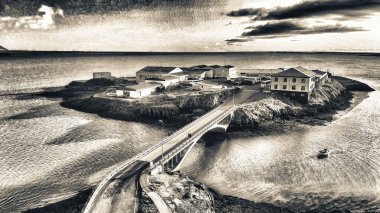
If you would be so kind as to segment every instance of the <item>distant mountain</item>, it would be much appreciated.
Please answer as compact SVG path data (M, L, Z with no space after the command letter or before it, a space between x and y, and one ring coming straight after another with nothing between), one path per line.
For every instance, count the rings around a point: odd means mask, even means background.
M7 51L7 49L0 45L0 51Z

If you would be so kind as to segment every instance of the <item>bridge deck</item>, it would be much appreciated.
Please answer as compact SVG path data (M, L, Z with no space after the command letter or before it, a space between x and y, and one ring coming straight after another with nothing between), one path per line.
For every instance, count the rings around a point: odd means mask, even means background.
M154 162L161 158L162 152L164 155L182 144L187 142L192 139L197 137L197 135L202 134L207 130L209 126L223 119L227 116L233 111L234 107L233 102L229 101L212 111L207 114L201 118L186 126L179 130L169 138L165 142L165 140L160 143L162 144L157 146L148 153L139 159L143 161ZM191 137L188 135L191 134Z

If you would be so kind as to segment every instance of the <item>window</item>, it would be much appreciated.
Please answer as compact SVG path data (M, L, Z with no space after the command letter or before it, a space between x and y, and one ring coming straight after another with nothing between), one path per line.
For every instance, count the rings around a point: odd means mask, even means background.
M296 86L294 84L292 87L292 90L296 90Z
M304 94L300 94L301 97L304 97L306 95Z
M284 77L283 82L287 82L287 78L285 78Z
M305 79L301 79L301 83L305 83L307 81Z
M292 81L294 83L296 83L297 79L295 78L293 78Z
M276 82L278 82L278 78L277 77L273 80Z
M305 91L305 86L301 86L301 90L304 91Z
M274 86L274 89L278 89L278 85L276 83Z
M291 96L295 96L295 93L291 93Z
M287 85L283 85L283 88L284 90L287 89Z

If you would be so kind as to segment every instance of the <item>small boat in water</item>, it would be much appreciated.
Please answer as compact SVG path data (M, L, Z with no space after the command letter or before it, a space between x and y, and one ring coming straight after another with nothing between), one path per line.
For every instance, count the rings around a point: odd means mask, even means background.
M319 151L317 157L319 158L317 159L325 158L329 156L329 150L328 149L324 149Z

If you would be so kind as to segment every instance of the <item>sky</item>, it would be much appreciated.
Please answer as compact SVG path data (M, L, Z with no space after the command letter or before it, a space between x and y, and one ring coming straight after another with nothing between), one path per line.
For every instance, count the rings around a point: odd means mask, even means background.
M28 5L33 11L24 11L23 7L11 3L0 5L0 45L10 50L44 50L85 51L143 51L164 52L177 51L181 52L188 51L196 52L225 51L333 51L356 52L380 52L380 0L246 0L205 0L201 1L191 0L147 0L147 4L138 4L126 7L116 6L117 11L106 5L95 5L99 9L94 10L84 9L77 5L61 5L48 3L46 8L40 9L45 15L36 17L39 6L34 8Z

